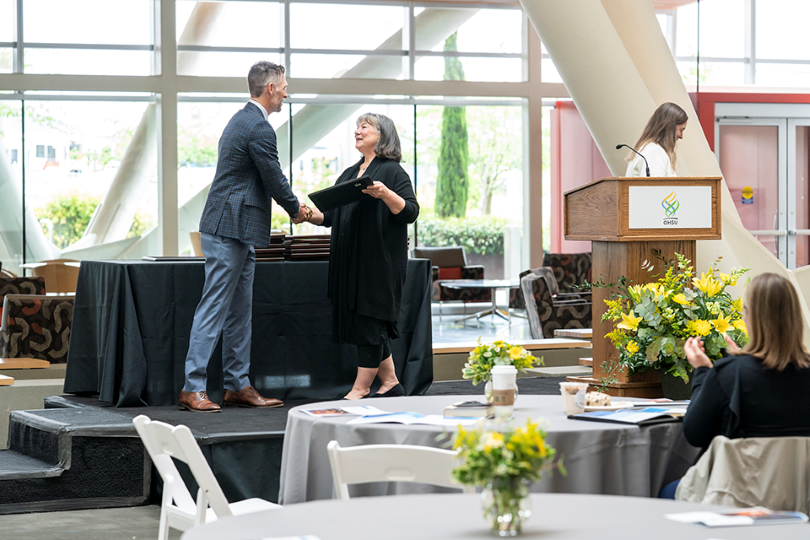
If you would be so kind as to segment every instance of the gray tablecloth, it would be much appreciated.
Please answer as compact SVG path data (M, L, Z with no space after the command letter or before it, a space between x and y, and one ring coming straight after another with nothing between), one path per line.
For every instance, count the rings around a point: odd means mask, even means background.
M545 419L548 441L563 457L568 476L554 472L532 487L532 492L627 495L644 497L655 496L663 485L682 476L695 460L699 450L688 444L682 436L680 423L659 424L641 428L627 425L570 420L564 415L561 396L541 396L525 395L518 398L515 409L516 422L525 423L527 416L535 420ZM326 448L329 441L336 440L344 447L370 444L406 444L437 447L444 447L452 436L442 428L433 426L388 424L358 425L347 424L351 417L316 418L303 413L302 409L337 407L348 403L336 401L293 408L288 415L282 459L279 498L281 505L333 498L333 483ZM364 400L353 404L372 405L390 412L413 411L423 414L442 414L444 407L455 402L483 398L480 396L426 396ZM352 496L442 491L432 486L381 483L350 486Z
M342 501L320 501L242 516L228 517L210 524L196 527L183 534L182 540L241 540L313 535L323 540L480 540L493 538L482 517L480 497L460 494L365 498ZM722 510L718 507L654 499L584 495L536 495L532 495L532 515L524 525L522 538L588 540L625 540L653 538L657 540L704 540L708 538L721 538L727 540L760 540L764 538L777 538L781 540L806 539L810 536L810 526L806 524L774 525L709 529L701 525L679 523L663 518L665 514L695 511Z

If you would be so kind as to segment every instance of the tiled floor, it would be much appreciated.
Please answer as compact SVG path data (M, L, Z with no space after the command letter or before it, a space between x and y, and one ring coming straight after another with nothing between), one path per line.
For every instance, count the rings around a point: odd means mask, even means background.
M531 336L525 314L522 310L511 316L511 323L498 317L488 315L478 319L474 318L459 322L460 319L478 312L484 312L492 306L488 303L468 304L466 308L466 315L463 305L445 303L442 307L442 314L440 318L437 304L433 306L433 344L476 341L479 337L487 342L497 339L529 340ZM505 297L498 299L497 305L502 309L506 304Z

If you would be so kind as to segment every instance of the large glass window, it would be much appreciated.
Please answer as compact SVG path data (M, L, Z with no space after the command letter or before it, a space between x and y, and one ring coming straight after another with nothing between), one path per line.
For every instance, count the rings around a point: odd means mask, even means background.
M526 79L523 60L525 37L522 30L522 14L521 10L501 9L474 9L418 8L415 20L416 59L415 66L415 80L441 80L452 79L445 70L445 57L459 57L463 72L457 80L482 81L521 81Z
M178 39L178 74L200 76L233 76L244 77L252 64L261 59L283 64L283 51L284 5L278 2L202 2L179 0L176 4L176 31Z
M756 55L757 59L810 60L810 42L807 38L807 22L810 18L810 3L805 0L768 0L767 4L759 2L756 14ZM758 66L758 70L766 66Z
M519 7L471 3L423 4L400 1L223 0L219 1L171 0L167 3L150 0L0 0L0 73L38 74L46 77L13 77L0 99L0 165L1 260L7 265L50 258L138 257L159 254L165 237L152 230L162 219L168 229L178 228L179 253L189 250L188 232L197 229L207 192L215 174L218 142L226 123L248 98L244 83L237 87L231 78L242 80L256 60L269 60L286 66L296 92L270 121L276 129L281 166L302 201L308 201L307 194L332 184L343 170L359 159L352 136L358 114L368 111L389 115L396 123L402 145L403 165L418 189L424 217L435 216L435 187L439 177L443 110L463 109L469 129L467 172L469 186L464 219L485 224L471 234L481 241L489 233L502 246L501 224L521 223L523 188L522 110L520 99L415 97L412 87L394 97L346 80L346 95L334 95L326 82L307 79L374 79L430 81L524 81L527 75L526 19ZM158 73L162 14L173 8L177 53L177 72ZM325 233L309 224L292 227L285 211L274 204L273 227L295 232ZM165 123L177 121L177 171L165 165L174 161L161 137L175 135ZM177 194L177 211L157 202L166 185ZM457 241L426 232L419 243ZM496 252L481 246L468 249L472 257ZM38 81L35 88L20 89L19 81ZM85 78L76 75L115 76Z
M687 84L724 86L749 85L795 87L807 86L810 75L810 43L804 37L803 21L810 15L810 4L804 0L776 0L765 2L748 2L744 0L703 0L674 9L675 45L675 56L680 71ZM746 44L756 44L752 48Z
M118 0L114 2L103 0L24 0L22 14L24 47L24 72L29 73L129 75L147 75L151 73L152 61L152 35L153 3L148 0Z
M22 125L22 109L21 102L17 100L0 100L0 259L3 263L3 268L20 275L19 266L23 261L22 200L22 160L23 156ZM37 223L31 219L28 224Z
M418 224L418 243L422 246L464 245L469 264L484 264L486 278L503 278L504 244L504 229L511 226L522 228L523 186L522 107L495 104L464 106L459 106L417 105L418 196L421 208Z
M79 247L86 247L143 235L157 225L157 154L156 113L154 104L139 102L99 101L43 101L31 99L25 101L25 149L23 161L25 173L25 205L35 216L46 242L30 240L39 235L28 231L27 262L56 258ZM107 194L118 195L106 201L107 208L99 208ZM94 228L88 229L92 216L97 213Z

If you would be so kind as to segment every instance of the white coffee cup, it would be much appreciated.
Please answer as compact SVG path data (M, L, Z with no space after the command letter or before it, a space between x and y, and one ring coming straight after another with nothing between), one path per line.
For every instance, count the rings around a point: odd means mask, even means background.
M560 382L560 388L563 399L564 410L567 415L578 414L584 412L585 395L590 384L582 382Z
M491 369L492 383L492 402L495 407L495 412L496 416L511 416L513 412L515 396L517 369L512 365L496 365Z

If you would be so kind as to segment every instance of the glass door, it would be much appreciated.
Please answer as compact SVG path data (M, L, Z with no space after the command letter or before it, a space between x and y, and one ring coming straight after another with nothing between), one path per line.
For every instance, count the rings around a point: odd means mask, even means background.
M719 163L736 208L744 226L785 265L789 264L789 251L788 232L789 228L788 209L791 199L788 195L786 151L787 120L783 118L763 118L731 116L717 118L715 148Z
M794 204L788 215L788 250L790 269L810 264L810 193L808 189L808 182L810 178L810 118L789 118L787 127L788 143L788 192L794 193Z

